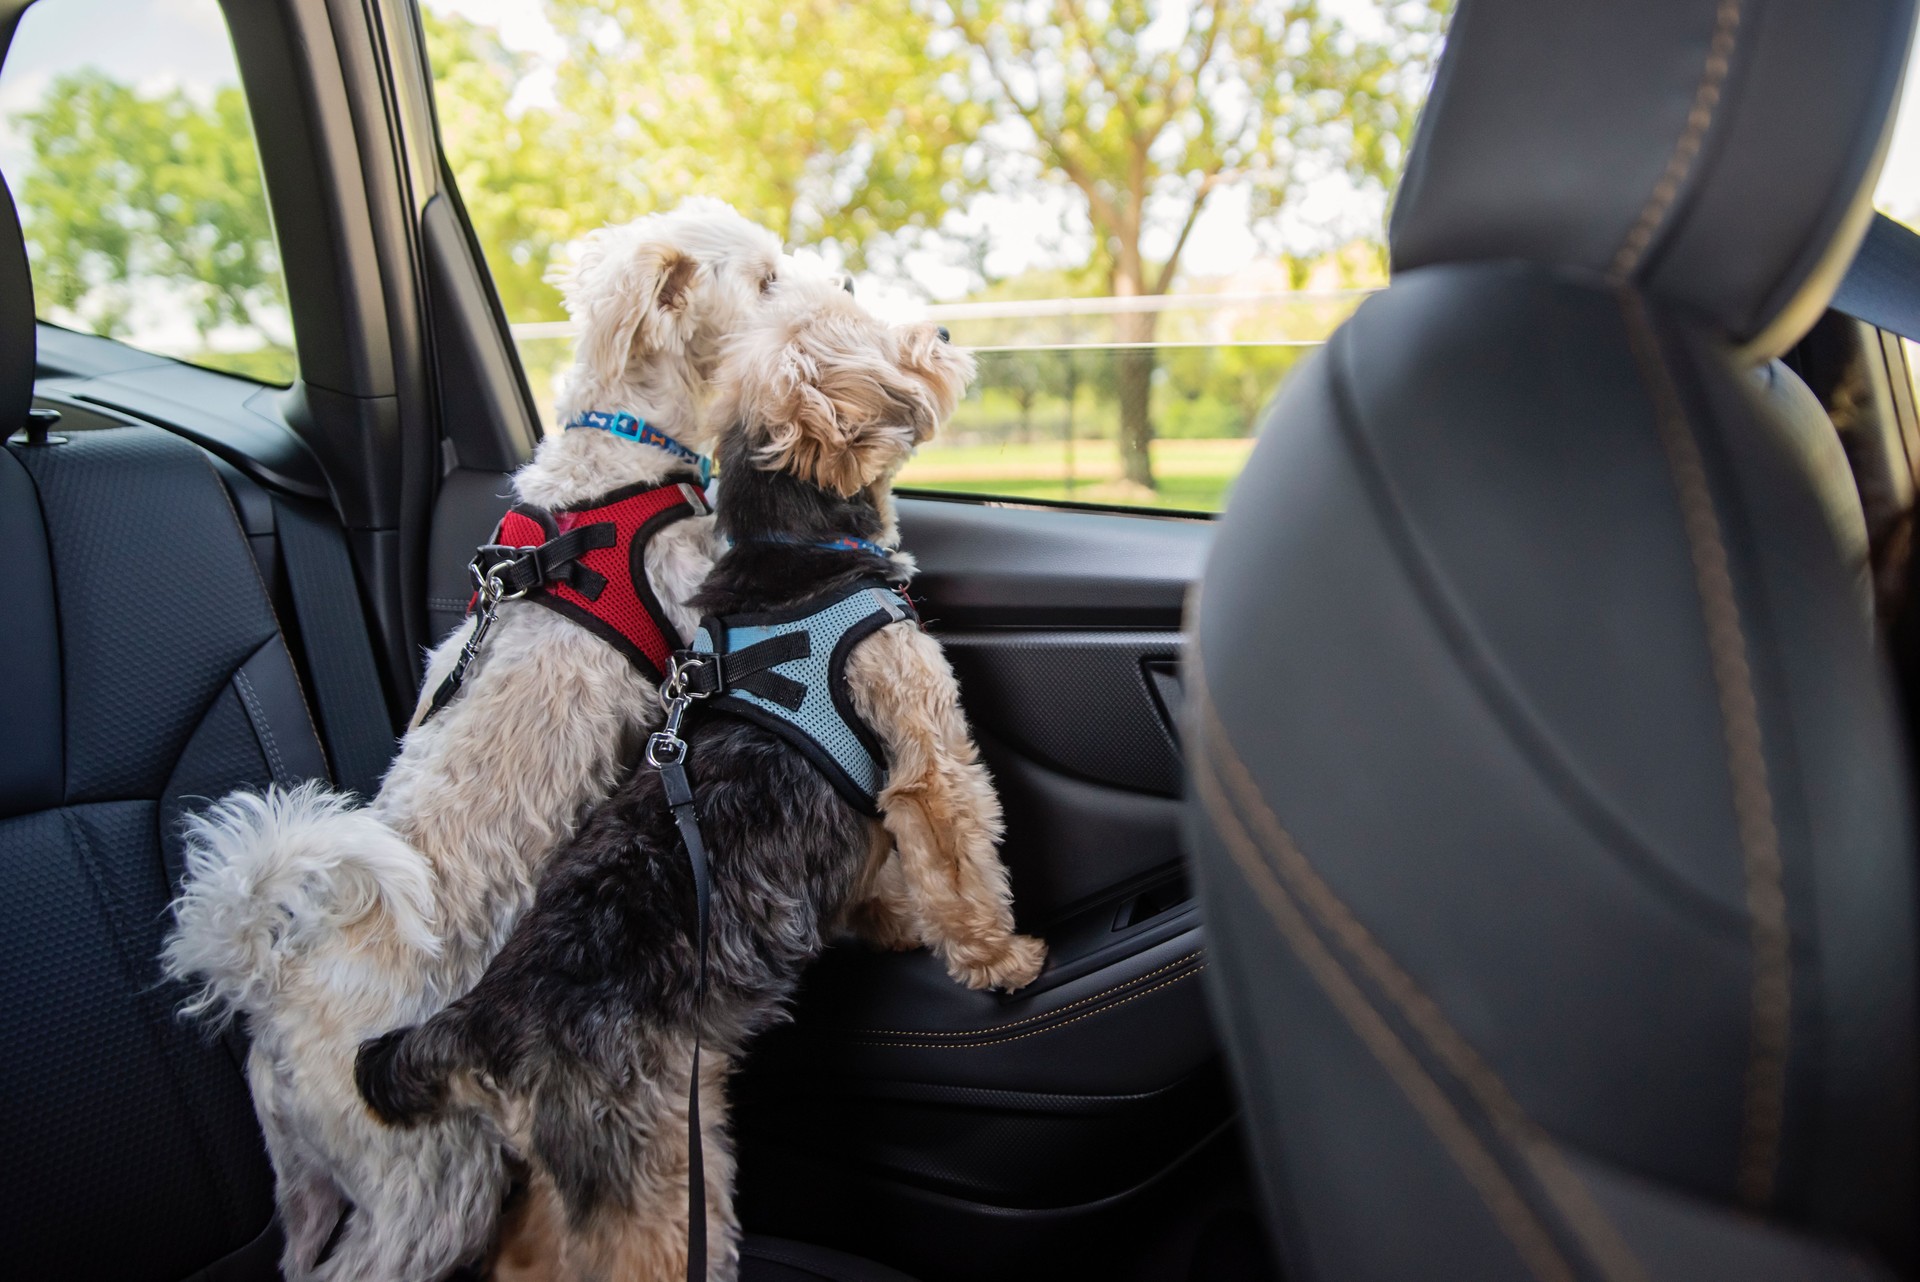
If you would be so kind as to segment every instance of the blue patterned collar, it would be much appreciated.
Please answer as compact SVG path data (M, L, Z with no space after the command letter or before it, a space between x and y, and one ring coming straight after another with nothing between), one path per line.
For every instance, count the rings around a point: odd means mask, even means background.
M602 430L621 438L656 447L697 468L703 488L710 482L712 474L712 459L687 447L651 423L623 411L585 411L568 424L566 429L587 428Z
M844 535L825 540L803 540L790 535L770 534L752 537L746 541L809 547L824 550L860 552L884 559L890 558L893 554L890 550L876 543L856 536Z

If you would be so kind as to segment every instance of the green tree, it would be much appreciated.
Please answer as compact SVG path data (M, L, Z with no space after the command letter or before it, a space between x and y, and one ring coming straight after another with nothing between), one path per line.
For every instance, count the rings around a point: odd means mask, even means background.
M255 326L265 316L286 316L284 285L245 100L239 87L222 88L204 105L178 89L145 94L93 68L61 75L51 82L38 106L14 115L32 158L20 195L38 305L43 314L61 314L105 336L127 338L141 290L158 284L182 301L202 338L219 325ZM194 358L258 377L291 378L293 353L263 336L261 351L236 353L202 352Z
M1212 195L1233 184L1249 188L1256 221L1271 221L1305 179L1334 166L1365 182L1385 184L1401 161L1446 6L1443 2L1374 5L1384 36L1371 37L1306 0L930 0L937 25L963 39L974 60L969 92L1021 138L1027 155L1052 180L1064 182L1082 198L1114 297L1164 294L1175 280L1188 239ZM1150 456L1155 313L1140 310L1115 317L1121 449L1127 479L1152 487ZM1146 240L1157 227L1171 234L1171 249L1158 264L1147 259Z
M831 0L549 0L548 14L569 48L555 90L569 124L571 153L626 203L660 209L693 192L720 196L791 243L833 242L857 269L890 233L934 227L976 185L965 155L989 112L957 91L967 66L957 52L940 53L934 22L904 4L872 7Z
M514 321L557 320L564 316L557 291L543 280L556 248L602 222L637 214L632 195L608 183L576 149L577 131L563 127L550 110L513 103L515 93L534 69L532 58L504 47L495 29L426 7L422 13L429 58L434 71L436 108L445 152L477 237L484 249L506 315Z

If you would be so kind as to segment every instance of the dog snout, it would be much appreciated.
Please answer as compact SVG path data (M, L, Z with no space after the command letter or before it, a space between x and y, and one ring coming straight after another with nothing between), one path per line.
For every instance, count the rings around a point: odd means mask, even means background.
M854 280L851 274L841 274L839 278L840 287L851 297L855 292Z
M937 326L935 331L940 342L947 343L951 341L950 331L944 326Z

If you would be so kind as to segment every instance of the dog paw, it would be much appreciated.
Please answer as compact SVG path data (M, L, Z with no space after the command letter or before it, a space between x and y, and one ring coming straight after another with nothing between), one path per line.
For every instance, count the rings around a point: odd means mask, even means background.
M994 988L1010 992L1023 988L1038 977L1046 961L1047 947L1044 941L1034 937L1010 935L1002 948L980 960L955 960L950 966L950 975L973 990Z
M445 1091L441 1083L427 1081L410 1072L398 1061L410 1029L399 1029L362 1043L355 1060L355 1082L361 1096L375 1116L388 1125L407 1126L420 1122L436 1110Z

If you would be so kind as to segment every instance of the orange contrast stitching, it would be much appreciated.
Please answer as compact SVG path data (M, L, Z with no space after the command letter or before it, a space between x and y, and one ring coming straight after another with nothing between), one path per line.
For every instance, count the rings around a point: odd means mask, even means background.
M1191 775L1198 796L1248 885L1252 888L1292 950L1360 1040L1382 1066L1451 1157L1534 1277L1542 1282L1573 1282L1575 1275L1548 1232L1496 1160L1455 1107L1319 937L1259 853L1213 773L1212 753L1204 750L1195 754Z
M975 1030L956 1032L942 1031L856 1029L847 1031L856 1036L883 1036L937 1038L962 1038L982 1036L1047 1020L1138 984L1193 960L1201 955L1203 950L1195 950L1156 969L1051 1011L1008 1023Z
M1682 134L1639 217L1618 250L1610 268L1610 277L1617 282L1624 281L1639 265L1674 202L1698 154L1717 107L1731 63L1741 16L1741 0L1721 0L1706 62Z
M1754 970L1750 1000L1751 1050L1746 1076L1742 1135L1736 1176L1739 1193L1750 1205L1764 1204L1771 1196L1783 1129L1787 1051L1791 1016L1791 959L1779 839L1745 637L1720 525L1706 478L1704 462L1640 298L1624 291L1620 300L1633 349L1654 400L1658 428L1677 493L1707 635L1709 663L1718 698L1738 835L1741 843Z
M1261 797L1257 785L1235 752L1211 700L1197 652L1190 657L1207 760L1228 766L1228 782L1262 830L1262 837L1277 866L1322 923L1380 986L1452 1073L1461 1079L1503 1136L1522 1156L1607 1278L1644 1282L1644 1273L1637 1259L1545 1133L1530 1120L1505 1085L1411 977L1397 964L1311 865Z

